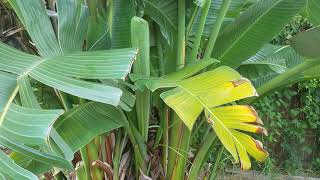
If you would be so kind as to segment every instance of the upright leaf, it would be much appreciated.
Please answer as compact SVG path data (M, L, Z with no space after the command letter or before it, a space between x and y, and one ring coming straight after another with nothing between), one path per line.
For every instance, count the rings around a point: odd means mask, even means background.
M306 5L306 0L260 0L243 13L232 23L227 26L222 32L218 38L214 49L212 55L226 65L236 68L244 61L261 49L263 45L269 41L287 24L290 19L300 12L302 8Z
M43 2L40 0L34 0L30 1L22 0L9 0L11 5L19 17L23 24L27 30L32 40L36 45L39 52L42 56L49 57L61 54L62 52L60 48L49 18L45 9Z

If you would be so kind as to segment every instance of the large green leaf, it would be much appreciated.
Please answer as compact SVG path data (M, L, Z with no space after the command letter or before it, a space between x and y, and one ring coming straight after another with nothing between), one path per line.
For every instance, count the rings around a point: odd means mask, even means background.
M27 54L16 50L4 44L0 44L0 70L14 73L21 76L29 75L33 78L49 86L53 87L70 94L84 98L118 106L122 92L121 89L92 82L85 81L73 78L71 77L93 79L99 78L102 79L124 79L129 72L136 53L135 49L121 49L105 51L87 52L82 52L63 55L47 58L43 58Z
M177 2L176 0L144 0L145 6L145 11L160 27L161 32L163 35L171 45L173 44L174 34L176 33L177 27L177 13L178 9Z
M301 63L303 59L300 55L296 53L292 47L288 46L278 46L267 44L256 54L241 64L241 65L238 69L241 74L245 77L251 80L254 85L257 88L273 78L285 72L289 69Z
M57 131L74 152L78 151L81 148L91 141L95 137L103 133L109 132L110 130L118 128L122 126L122 117L117 108L105 104L94 102L89 102L73 109L62 115L57 121L54 126Z
M259 142L240 131L244 131L258 133L266 133L265 129L259 126L261 122L254 110L250 107L244 106L221 106L247 97L256 96L256 92L250 81L244 78L234 70L226 66L222 66L214 70L210 71L185 79L178 80L180 75L174 80L169 81L169 86L165 86L164 78L152 79L146 82L147 87L153 87L152 89L154 90L161 87L175 87L174 89L163 92L160 96L168 106L172 108L190 130L191 130L196 120L204 110L207 115L208 121L213 127L219 138L226 148L233 156L237 162L241 161L241 167L244 169L249 169L251 165L247 152L259 161L263 161L268 155ZM171 77L175 77L174 73Z
M227 26L221 33L218 39L212 54L214 58L218 59L224 64L236 68L244 61L261 49L263 45L272 39L289 21L293 17L306 5L306 0L260 0L244 12L232 23Z
M22 168L15 164L4 152L0 151L0 175L2 175L2 179L7 179L6 177L10 178L10 179L29 180L38 180L38 178L37 176ZM1 180L1 176L0 178Z

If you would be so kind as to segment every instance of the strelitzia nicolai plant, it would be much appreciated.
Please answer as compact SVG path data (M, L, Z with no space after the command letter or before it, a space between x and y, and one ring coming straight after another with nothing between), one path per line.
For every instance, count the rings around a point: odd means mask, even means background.
M264 94L285 84L317 77L312 67L318 65L318 51L304 47L313 47L319 37L319 27L293 38L291 47L274 47L266 44L296 15L304 8L316 23L314 6L309 5L317 1L271 0L262 0L248 4L244 1L218 0L189 1L181 0L96 0L85 2L80 0L48 1L47 7L40 1L20 0L8 0L26 29L38 51L37 55L27 54L0 43L1 97L0 144L12 150L10 157L0 151L1 164L0 174L3 179L35 179L42 174L50 171L58 179L66 177L75 167L77 179L121 179L132 175L137 178L188 179L198 178L200 170L213 146L220 142L233 157L235 163L240 163L242 169L248 170L251 166L249 155L260 161L266 159L268 154L261 143L243 132L267 134L254 108L247 105L255 100L258 94ZM191 165L187 156L190 149L191 134L198 119L205 119L213 130L206 135ZM61 106L59 110L54 109L44 110L38 102L39 94L34 90L33 81L38 81L46 87L52 87ZM152 136L150 117L152 106L156 108L159 115L156 136ZM215 178L218 162L209 178ZM247 78L251 78L258 89L258 93ZM252 98L236 104L235 102L248 97ZM134 168L127 172L132 160ZM74 154L81 154L81 159L74 158ZM222 147L216 158L222 157ZM250 73L256 68L260 74ZM46 8L50 11L50 20ZM303 57L314 60L303 60ZM291 76L290 82L285 80ZM126 76L131 72L130 79Z

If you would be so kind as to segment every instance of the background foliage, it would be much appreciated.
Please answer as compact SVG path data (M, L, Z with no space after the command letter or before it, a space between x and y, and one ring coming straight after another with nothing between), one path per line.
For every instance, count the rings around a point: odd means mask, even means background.
M283 171L294 174L298 174L302 172L314 174L319 174L320 170L320 116L320 81L315 79L309 81L298 83L273 93L265 97L253 105L257 108L257 109L261 117L264 121L266 127L269 131L269 136L263 138L262 140L267 147L270 153L270 157L263 166L257 166L257 168L262 168L267 173ZM306 19L300 16L298 16L292 20L272 42L272 44L279 45L286 45L292 36L298 33L306 30L312 27L312 24Z

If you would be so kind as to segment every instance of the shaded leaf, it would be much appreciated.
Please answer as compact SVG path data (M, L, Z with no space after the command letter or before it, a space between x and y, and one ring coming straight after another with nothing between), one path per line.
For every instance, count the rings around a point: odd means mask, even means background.
M56 122L54 126L57 131L74 152L78 151L81 148L91 141L95 137L100 134L105 133L122 126L122 121L120 120L122 117L117 108L105 104L94 102L89 102L78 107L74 108L61 116Z
M260 86L269 81L275 77L285 72L289 69L299 64L303 61L303 58L293 50L293 48L289 46L278 46L267 44L256 54L241 64L241 65L238 69L241 74L252 81L256 88L260 87Z
M318 26L301 33L298 34L291 39L291 44L295 50L303 56L309 58L313 59L314 58L320 58L319 44L320 40L320 26Z
M161 32L162 34L168 42L168 43L172 45L173 44L173 40L177 29L177 15L178 10L177 1L175 0L144 0L145 6L145 13L149 15L160 27Z

